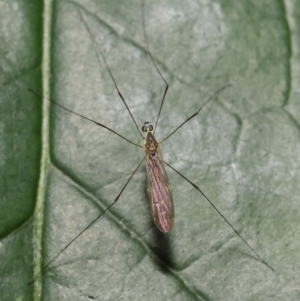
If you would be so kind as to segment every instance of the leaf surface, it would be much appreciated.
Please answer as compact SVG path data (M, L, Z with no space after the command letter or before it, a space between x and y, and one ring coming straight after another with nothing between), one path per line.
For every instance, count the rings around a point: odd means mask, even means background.
M148 208L145 166L139 169L115 206L61 255L42 278L40 285L27 287L36 268L52 258L115 199L143 156L143 151L108 131L51 104L49 109L42 108L42 100L29 93L27 87L46 95L45 87L49 85L50 97L61 105L103 124L138 144L143 142L116 90L103 61L98 61L94 45L78 14L80 10L104 55L118 86L139 126L145 121L155 122L165 86L151 63L143 36L141 8L138 1L84 1L63 1L25 4L21 1L1 2L1 82L0 99L1 237L1 300L155 300L299 300L299 294L299 184L299 155L300 148L299 121L299 17L299 1L282 2L272 1L153 1L145 4L145 23L151 52L160 70L170 86L156 132L157 139L161 140L193 113L217 90L228 83L233 85L204 107L201 113L162 144L164 159L199 187L258 253L275 269L275 274L259 262L197 190L167 167L174 198L176 215L174 229L167 235L163 235L154 228ZM48 27L48 36L41 30Z

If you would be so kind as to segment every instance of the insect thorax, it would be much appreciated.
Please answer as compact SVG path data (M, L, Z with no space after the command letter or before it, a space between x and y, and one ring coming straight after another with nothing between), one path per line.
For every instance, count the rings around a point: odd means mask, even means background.
M157 149L159 145L159 144L152 133L149 130L146 135L146 137L144 143L144 148L147 153L152 156L155 156L156 154Z

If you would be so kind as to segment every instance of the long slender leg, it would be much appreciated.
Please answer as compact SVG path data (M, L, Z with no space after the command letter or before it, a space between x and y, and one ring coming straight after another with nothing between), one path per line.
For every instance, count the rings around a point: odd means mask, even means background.
M29 285L33 284L37 278L44 274L45 273L49 270L49 265L62 253L76 240L86 231L98 220L117 202L125 189L134 175L141 165L145 158L143 158L140 162L127 181L115 199L110 205L106 207L104 211L100 214L87 226L78 234L54 257L46 264L38 274L34 276L34 278L27 284Z
M199 114L199 113L206 104L213 99L221 92L227 88L231 86L231 84L228 84L219 89L210 97L204 102L197 112L196 112L189 117L181 124L174 130L165 138L161 141L159 142L161 143L168 139L170 137L179 129L186 123L193 118Z
M161 73L154 60L149 48L148 38L146 33L146 29L144 11L144 1L141 1L142 9L141 7L142 13L142 22L144 35L146 43L147 51L155 68L160 76L164 82L166 86L164 92L162 100L160 106L156 121L154 128L153 134L155 134L158 122L161 112L165 99L169 86L167 82Z
M141 148L143 147L133 142L121 135L115 131L102 124L91 119L80 114L69 109L65 107L53 100L49 99L48 99L50 102L63 109L67 111L83 118L93 123L110 131L128 142L132 144ZM42 98L42 95L31 89L28 89L28 91L32 93L36 96Z
M178 174L184 179L191 184L194 188L198 190L210 204L223 219L232 229L236 234L248 247L256 256L256 257L259 261L265 265L274 272L275 270L255 251L253 247L250 246L250 245L241 235L226 218L217 208L208 198L202 191L199 187L187 178L181 173L171 166L171 165L164 161L164 163L168 166Z
M101 65L101 61L99 55L101 56L108 70L114 84L117 90L118 94L126 107L126 108L130 115L139 133L144 140L144 138L140 131L138 126L128 106L123 96L120 91L114 78L106 60L105 57L100 48L96 42L95 38L87 24L84 19L79 9L78 11L80 18L89 34L91 37L96 49L97 57L98 60L100 65Z

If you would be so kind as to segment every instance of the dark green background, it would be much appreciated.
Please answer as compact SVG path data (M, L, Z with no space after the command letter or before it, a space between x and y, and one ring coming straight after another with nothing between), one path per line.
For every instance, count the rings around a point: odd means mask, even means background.
M167 237L157 233L151 221L147 202L145 167L141 167L118 202L109 213L70 247L43 277L40 291L26 285L33 276L33 268L48 261L115 198L143 155L142 151L103 129L53 106L42 113L42 100L27 92L28 87L45 94L42 82L50 85L51 98L73 110L107 125L137 143L142 142L116 91L105 66L98 63L92 41L79 18L77 9L81 10L107 60L122 93L140 126L145 120L155 122L164 86L147 55L143 34L140 1L59 1L51 3L38 1L17 1L0 1L0 85L0 207L0 257L0 300L39 300L40 292L42 300L88 300L89 295L100 300L300 300L300 266L299 155L300 151L299 66L300 37L299 33L300 1L148 1L144 9L151 52L170 86L157 131L157 138L162 139L200 107L202 103L218 89L228 83L233 85L205 107L199 116L187 124L162 145L165 160L198 185L263 258L276 269L275 274L256 260L248 249L195 189L168 168L168 172L173 191L176 214L175 227ZM46 45L45 17L51 17L52 24L48 32L50 44ZM42 60L43 52L50 52L50 58ZM41 253L36 246L40 240L42 245ZM48 64L51 72L42 72Z

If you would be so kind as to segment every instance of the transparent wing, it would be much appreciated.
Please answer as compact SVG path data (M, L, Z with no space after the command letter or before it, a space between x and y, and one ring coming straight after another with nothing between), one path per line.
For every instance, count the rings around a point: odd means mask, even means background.
M149 202L152 216L155 224L159 230L165 233L170 231L173 225L174 219L174 209L172 195L166 171L165 170L160 149L160 147L157 148L156 156L152 156L145 152L148 181L148 185L147 189L149 198Z

